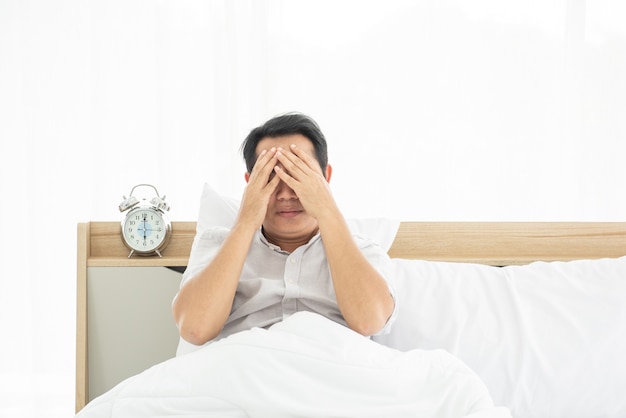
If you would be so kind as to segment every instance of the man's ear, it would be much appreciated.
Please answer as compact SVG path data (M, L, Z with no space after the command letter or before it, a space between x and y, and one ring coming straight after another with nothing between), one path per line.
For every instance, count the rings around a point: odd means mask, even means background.
M246 183L248 183L249 182L250 174L249 172L246 172L244 176Z
M330 182L331 177L332 173L332 166L329 164L327 164L326 169L325 177L327 182Z

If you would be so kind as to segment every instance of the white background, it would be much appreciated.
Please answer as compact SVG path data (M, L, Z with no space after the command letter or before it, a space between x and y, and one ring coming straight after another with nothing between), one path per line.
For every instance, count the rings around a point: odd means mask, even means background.
M153 183L171 205L172 220L195 220L204 181L228 196L239 197L245 184L239 146L248 131L278 113L301 110L317 120L327 136L334 173L330 186L347 217L388 217L402 220L573 221L626 221L626 166L623 162L626 131L626 3L618 0L436 1L293 0L279 1L0 0L0 250L0 317L3 336L0 348L0 417L68 417L74 413L76 223L89 220L119 220L118 204L136 183Z

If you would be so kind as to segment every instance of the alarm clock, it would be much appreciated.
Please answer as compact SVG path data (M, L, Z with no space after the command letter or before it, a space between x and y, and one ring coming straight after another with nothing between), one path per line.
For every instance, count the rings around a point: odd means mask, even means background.
M167 245L172 235L171 224L166 213L169 209L169 205L165 201L165 196L161 197L155 187L149 184L138 184L132 188L129 197L123 196L123 200L119 205L120 212L128 211L121 222L121 235L125 246L131 250L128 256L129 259L134 254L142 256L148 256L157 255L162 258L161 252ZM132 195L135 189L143 186L152 188L157 195L148 202L145 198L141 200Z

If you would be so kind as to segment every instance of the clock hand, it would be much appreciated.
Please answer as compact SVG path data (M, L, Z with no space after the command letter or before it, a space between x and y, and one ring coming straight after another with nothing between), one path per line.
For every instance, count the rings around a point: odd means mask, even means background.
M144 218L142 222L143 222L143 234L144 240L145 242L147 237L146 234L146 220L144 215Z

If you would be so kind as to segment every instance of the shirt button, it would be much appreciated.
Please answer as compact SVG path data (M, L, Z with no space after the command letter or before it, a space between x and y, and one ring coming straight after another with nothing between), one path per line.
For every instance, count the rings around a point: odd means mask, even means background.
M294 264L298 261L297 260L293 258L291 259L290 259L292 264Z

